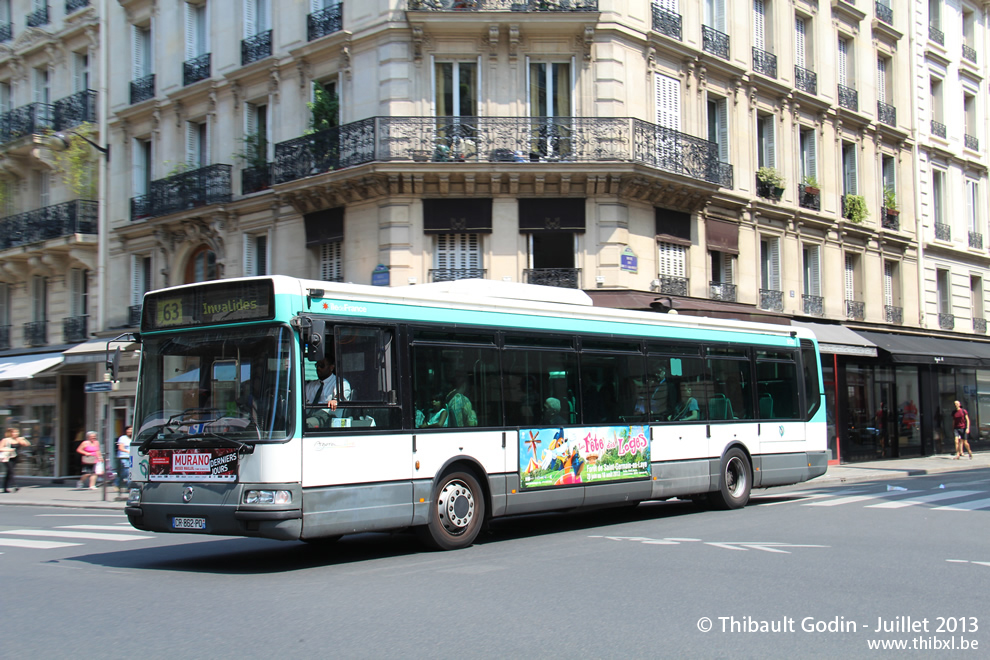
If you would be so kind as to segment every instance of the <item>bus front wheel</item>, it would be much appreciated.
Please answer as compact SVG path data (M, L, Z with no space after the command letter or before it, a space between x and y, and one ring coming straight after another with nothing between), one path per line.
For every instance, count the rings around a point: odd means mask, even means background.
M748 503L751 487L751 474L750 465L745 453L740 448L736 447L729 450L722 458L718 491L710 493L710 502L715 508L724 509L736 509L744 507Z
M485 504L483 492L478 481L471 473L458 471L445 474L436 484L428 515L429 523L416 529L421 540L434 549L447 550L463 548L471 545L480 532L485 517Z

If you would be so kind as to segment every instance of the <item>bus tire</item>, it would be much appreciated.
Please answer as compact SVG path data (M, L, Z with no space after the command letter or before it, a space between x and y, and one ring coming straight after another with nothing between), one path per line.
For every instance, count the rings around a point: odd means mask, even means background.
M719 490L710 494L710 502L714 508L723 509L738 509L744 507L748 502L750 495L752 480L750 465L745 453L739 447L733 447L725 453L721 461L719 484Z
M470 546L476 539L483 525L485 514L485 499L480 484L473 474L463 471L454 471L446 474L439 479L435 487L428 515L429 521L427 525L416 528L417 534L426 545L436 550L452 550Z

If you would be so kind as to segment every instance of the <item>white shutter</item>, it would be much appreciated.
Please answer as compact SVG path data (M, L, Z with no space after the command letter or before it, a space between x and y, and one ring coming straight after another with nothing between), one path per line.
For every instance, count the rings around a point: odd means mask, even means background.
M257 248L257 237L249 234L244 234L243 276L248 277L257 275L255 255Z
M893 306L893 263L889 261L884 261L884 275L883 290L884 304L887 306Z
M320 279L327 281L342 281L343 277L342 272L342 242L333 242L321 245L320 272Z
M804 168L805 176L808 176L817 178L817 138L815 130L805 131L804 150Z
M847 69L848 51L848 42L844 39L840 38L838 41L838 84L848 87Z
M680 131L680 80L661 74L657 74L656 81L657 119L657 125L675 130Z
M38 175L39 199L41 208L49 206L50 198L50 178L48 172L40 172Z
M244 115L245 115L245 137L251 136L257 133L258 127L257 106L252 103L246 103Z
M813 296L821 296L820 253L820 248L817 246L808 247L807 258L808 256L808 286L809 290L806 293Z
M886 61L883 57L878 57L877 62L877 72L878 80L877 93L879 101L886 103L887 99L886 80Z
M763 126L763 132L764 142L762 146L763 150L763 161L766 167L776 167L775 148L775 129L776 125L775 116L769 115L759 118Z
M753 42L754 47L762 51L766 50L765 35L765 7L764 0L753 0L753 25L754 29Z
M185 33L185 57L187 61L193 59L198 55L196 39L197 35L196 16L196 8L187 2L183 4Z
M714 0L715 8L715 23L714 28L718 31L724 33L726 32L725 16L725 0Z
M852 255L847 253L845 256L845 283L845 299L850 301L855 300L855 272L854 263Z
M779 239L775 238L769 240L769 276L770 290L777 291L781 290L780 277L780 246Z
M847 195L853 195L858 194L857 159L856 146L854 145L844 144L842 151L844 182L844 193Z
M131 257L131 306L141 305L143 300L143 295L145 291L144 282L144 257L132 254Z
M806 63L806 53L805 49L806 39L806 26L805 19L796 16L795 21L795 61L796 65L802 68L807 68Z
M668 276L679 277L686 277L686 252L684 247L679 245L663 242L658 242L659 254L659 274Z
M967 180L966 185L966 191L967 219L971 231L981 233L978 220L978 190L977 183L972 180Z
M673 13L679 13L679 0L654 0L660 8Z
M729 145L728 110L727 99L721 99L716 102L716 111L718 123L719 155L720 162L726 163L730 163Z
M721 252L722 270L722 282L728 284L734 283L734 258L732 254Z
M86 315L85 306L85 270L74 268L69 270L69 316L74 318Z
M141 139L134 139L132 143L132 180L133 192L135 196L148 193L147 186L148 177L147 166L148 160L145 153L146 145Z
M257 21L257 0L243 0L243 8L244 14L243 23L244 23L243 38L249 38L255 36L259 31Z
M88 86L88 77L87 73L88 63L86 53L72 53L73 69L72 71L73 79L72 87L74 92L84 91Z
M132 57L132 79L136 80L146 76L144 65L145 61L143 30L135 25L131 25Z

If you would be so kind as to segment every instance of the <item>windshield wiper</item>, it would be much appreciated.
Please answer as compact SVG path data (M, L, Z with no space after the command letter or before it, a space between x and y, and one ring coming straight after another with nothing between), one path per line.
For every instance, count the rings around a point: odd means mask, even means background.
M152 429L148 438L139 446L138 451L141 455L145 455L151 446L158 443L167 444L207 437L218 441L225 446L238 448L238 454L246 454L253 453L254 446L232 438L222 436L207 427L227 420L245 422L244 429L253 425L260 442L260 429L254 421L249 418L245 418L225 416L216 416L218 411L212 408L196 408L184 410L169 417L166 421ZM195 425L201 427L198 432L178 434L178 428L184 425ZM209 416L200 416L196 414L209 413ZM166 433L173 437L166 437Z

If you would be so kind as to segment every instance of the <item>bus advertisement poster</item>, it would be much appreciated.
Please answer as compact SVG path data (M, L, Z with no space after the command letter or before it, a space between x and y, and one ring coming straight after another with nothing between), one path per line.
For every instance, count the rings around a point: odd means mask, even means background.
M646 426L604 426L593 427L522 429L520 433L520 483L522 488L533 488L579 484L588 484L650 477L650 443Z
M236 448L209 448L207 449L152 449L148 451L149 465L149 481L179 481L224 482L237 480L237 468L238 456Z

